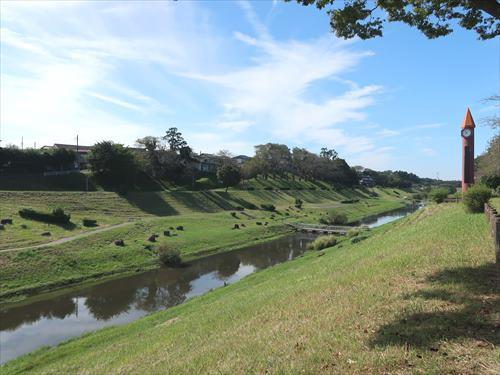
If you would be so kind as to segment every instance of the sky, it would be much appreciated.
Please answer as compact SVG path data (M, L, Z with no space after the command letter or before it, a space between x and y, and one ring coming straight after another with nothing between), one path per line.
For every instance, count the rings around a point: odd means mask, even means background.
M482 118L498 113L498 109L482 100L499 92L499 40L479 41L473 32L458 29L447 37L429 40L417 30L401 24L386 25L383 37L366 41L337 39L330 31L328 17L324 11L290 2L272 1L181 1L174 2L28 2L0 1L0 107L1 145L13 144L28 147L67 143L88 145L107 139L133 147L136 139L149 135L162 136L169 127L177 127L195 152L216 152L223 149L236 154L253 155L254 145L270 142L284 143L291 147L304 147L316 153L323 147L333 148L351 165L360 165L378 170L407 170L425 178L460 179L461 163L460 125L468 106L476 122L476 154L483 153L494 131L480 124Z

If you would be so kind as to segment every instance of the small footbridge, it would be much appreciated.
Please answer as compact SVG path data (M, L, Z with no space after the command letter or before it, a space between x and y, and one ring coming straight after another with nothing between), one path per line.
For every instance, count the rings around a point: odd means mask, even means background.
M287 224L297 231L306 233L327 234L332 234L345 235L351 230L364 228L357 226L341 226L323 225L300 223L291 223Z

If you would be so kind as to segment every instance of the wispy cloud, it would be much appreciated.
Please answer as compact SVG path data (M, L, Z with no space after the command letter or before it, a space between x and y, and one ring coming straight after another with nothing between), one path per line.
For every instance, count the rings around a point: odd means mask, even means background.
M104 3L98 7L91 3L77 3L28 7L2 3L3 24L2 37L2 75L2 108L1 119L7 138L29 133L40 142L63 141L74 136L78 132L84 132L88 143L107 137L130 144L139 136L155 133L159 126L165 127L169 116L186 116L188 103L213 103L202 133L189 126L185 131L197 149L240 147L250 151L252 142L278 141L291 144L336 147L346 156L372 152L381 160L391 151L377 144L377 137L359 135L356 127L369 120L365 110L376 103L376 98L383 90L382 86L374 84L360 85L343 77L373 53L354 48L353 43L334 39L330 34L308 40L277 40L261 20L249 2L241 1L239 5L243 15L254 31L251 35L238 30L222 35L211 26L209 13L193 3L136 4L132 3ZM249 51L249 59L243 63L227 61L224 46L236 41ZM137 18L148 20L147 27L133 28ZM321 99L309 93L317 85L321 85ZM382 129L379 135L390 136L391 129ZM37 57L27 59L22 53Z
M307 41L276 41L257 16L249 2L239 2L255 32L253 36L236 31L233 37L254 49L254 64L219 74L208 74L198 71L183 74L187 77L219 86L221 90L218 96L219 102L224 109L224 116L230 116L236 121L252 124L252 131L260 132L283 142L302 143L307 142L338 147L342 147L346 152L353 153L375 147L370 137L350 136L343 126L346 122L354 122L367 119L363 109L374 104L376 95L381 92L382 87L378 85L357 86L353 81L343 82L338 76L356 67L362 59L372 54L367 51L358 51L349 48L351 43L333 39L330 35L320 38ZM330 85L333 92L345 87L344 93L339 95L328 94L325 99L318 101L308 98L307 94L310 87L318 82L326 83L326 91Z

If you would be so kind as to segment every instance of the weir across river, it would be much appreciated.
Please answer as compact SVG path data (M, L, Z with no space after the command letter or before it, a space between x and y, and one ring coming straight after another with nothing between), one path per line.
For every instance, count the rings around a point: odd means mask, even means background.
M357 229L367 228L369 226L347 226L325 225L314 224L298 223L292 223L288 225L292 227L297 231L305 233L324 234L331 234L346 235L350 230Z

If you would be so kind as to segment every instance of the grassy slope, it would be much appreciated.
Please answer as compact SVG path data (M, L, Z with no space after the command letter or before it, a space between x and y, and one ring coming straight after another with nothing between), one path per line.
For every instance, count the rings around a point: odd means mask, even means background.
M396 223L376 229L371 237L357 244L326 250L324 256L317 252L308 253L305 257L256 273L233 285L219 289L163 312L153 314L128 325L101 330L51 349L43 349L9 363L1 370L5 374L24 373L29 370L39 373L223 373L431 373L493 373L499 369L499 342L498 321L500 317L499 276L487 227L483 215L467 215L459 205L432 206Z
M203 192L158 192L153 199L150 193L136 193L138 197L121 197L113 193L36 193L1 193L5 199L0 205L10 210L14 217L14 225L1 232L2 242L0 249L22 243L27 244L40 238L37 226L41 226L60 236L77 233L77 229L70 231L54 226L23 220L14 216L19 199L33 207L43 209L60 204L75 217L89 216L106 223L106 211L114 222L126 221L129 217L141 220L126 226L57 245L36 249L0 253L0 301L16 300L30 293L53 289L62 286L121 273L148 269L158 265L155 249L147 239L153 233L161 234L170 227L184 226L186 231L177 231L174 237L162 237L161 241L167 242L180 250L184 259L188 260L216 252L224 251L280 235L291 230L283 224L290 221L317 222L320 213L325 211L324 206L335 204L337 210L346 213L352 222L364 216L400 207L402 203L399 197L405 192L396 193L392 190L378 190L379 197L362 200L355 204L340 204L332 200L355 194L362 197L360 192L347 191L341 194L331 191L302 192L248 191L229 193L215 191ZM256 204L271 202L279 207L274 219L269 212L258 210L247 210L237 213L236 219L223 209L245 204L249 202ZM155 198L177 208L178 214L159 217L150 213L154 207L161 209L160 204ZM298 194L306 203L303 210L297 210L290 206ZM114 239L124 239L126 247L118 247L113 244ZM246 225L239 230L232 229L235 223ZM269 226L257 225L256 221L269 222ZM132 198L136 202L140 199L141 203L134 205L128 203ZM19 228L22 222L28 223L28 229Z
M493 198L492 200L491 198L491 202L492 206L496 208L498 212L499 209L500 211L500 198Z
M271 203L281 208L292 205L296 196L311 204L326 204L353 196L359 198L368 198L367 192L360 190L346 190L338 192L331 190L315 190L278 191L256 190L254 191L234 191L227 193L223 191L203 191L197 192L185 191L136 192L121 196L112 192L0 192L0 218L10 217L14 219L14 226L6 226L5 231L0 231L0 250L34 245L49 242L59 238L71 236L95 228L85 228L81 224L83 218L97 219L100 227L150 217L179 215L197 213L212 213L232 209L237 206L246 206L251 203L259 206L264 203ZM17 213L23 206L45 211L49 211L56 207L61 207L71 214L73 227L69 228L21 219ZM403 196L406 192L390 189L377 189L381 199L371 201L380 205L386 200L394 201ZM358 219L355 211L359 211L357 216L364 214L365 208L360 206L361 210L352 209L352 220ZM52 236L46 237L39 235L48 230ZM25 224L28 228L22 229L20 224ZM374 207L368 211L376 211L378 207ZM393 192L399 191L399 196ZM384 210L382 206L378 211Z

